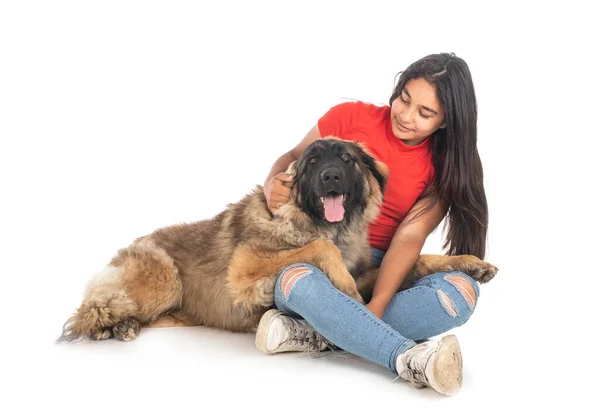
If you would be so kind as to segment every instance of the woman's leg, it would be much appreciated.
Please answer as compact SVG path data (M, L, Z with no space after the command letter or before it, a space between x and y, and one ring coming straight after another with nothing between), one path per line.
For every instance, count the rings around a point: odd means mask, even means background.
M417 344L415 342L404 337L369 311L359 302L336 289L322 271L310 265L301 263L288 266L278 278L275 288L275 303L278 309L291 317L304 319L330 342L347 351L379 364L396 373L396 356Z
M462 385L462 359L459 344L454 336L447 336L438 342L428 342L417 345L414 341L402 336L389 325L375 316L362 304L336 289L320 269L303 263L292 265L283 270L276 283L274 295L277 308L269 311L261 318L256 337L256 347L269 355L283 351L324 350L323 336L332 343L345 350L386 367L417 386L428 385L443 395L453 395Z
M448 272L431 274L415 282L407 289L396 294L390 303L382 319L403 336L416 341L420 341L440 334L462 325L469 319L475 309L480 292L478 284L465 273L457 272ZM372 248L372 262L374 266L379 267L385 254L383 250Z
M475 309L479 295L479 285L466 274L461 272L443 272L429 275L415 282L407 289L397 293L392 299L383 316L383 320L402 335L416 341L423 340L440 334L462 325L469 319Z

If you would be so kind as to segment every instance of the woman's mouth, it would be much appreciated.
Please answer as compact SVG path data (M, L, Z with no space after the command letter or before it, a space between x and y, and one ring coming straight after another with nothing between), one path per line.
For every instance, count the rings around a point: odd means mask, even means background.
M395 118L396 126L400 132L408 132L413 131L404 126L396 119Z

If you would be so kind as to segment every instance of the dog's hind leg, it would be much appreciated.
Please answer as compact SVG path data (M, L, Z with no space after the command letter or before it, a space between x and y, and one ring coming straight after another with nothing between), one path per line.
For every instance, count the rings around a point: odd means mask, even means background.
M400 290L408 288L415 281L430 274L441 272L461 271L467 274L478 282L484 283L490 280L496 275L498 268L491 264L471 255L448 256L423 254L419 258L416 263L406 277L406 279L401 286ZM371 298L378 275L379 268L371 267L363 273L356 279L357 287L364 300L368 302Z
M148 237L136 242L129 247L121 250L106 269L92 279L85 295L83 302L76 312L65 324L60 341L71 341L86 337L97 339L106 339L112 336L125 341L130 341L138 335L141 326L151 322L161 315L180 306L182 297L182 285L173 261L164 250L157 246Z
M460 271L467 274L479 283L485 283L491 280L497 274L498 268L495 266L472 255L466 255L450 256L422 254L412 269L407 275L405 283L406 287L414 281L419 279L429 274L440 272Z
M137 312L137 305L125 292L122 280L122 268L115 266L107 266L104 270L94 276L89 283L82 303L75 313L68 319L63 328L63 333L58 341L70 341L77 340L83 337L87 337L97 340L107 339L113 336L112 328L123 319L135 316Z
M181 327L196 326L200 325L196 320L186 314L175 311L170 313L160 316L153 321L144 326L150 328Z

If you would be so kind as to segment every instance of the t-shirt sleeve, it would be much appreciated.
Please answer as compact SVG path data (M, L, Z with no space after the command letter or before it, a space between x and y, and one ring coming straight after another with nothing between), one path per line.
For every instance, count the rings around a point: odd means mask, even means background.
M332 136L344 138L346 132L356 121L358 110L360 103L356 102L345 102L334 106L327 111L318 121L318 127L322 137Z

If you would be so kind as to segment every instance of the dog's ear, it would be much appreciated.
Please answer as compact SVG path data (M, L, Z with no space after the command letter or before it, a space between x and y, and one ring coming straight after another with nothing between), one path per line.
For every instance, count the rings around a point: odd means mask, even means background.
M387 166L383 163L375 159L365 146L359 143L355 143L356 148L359 157L363 163L369 170L377 182L383 195L386 186L389 173Z
M298 169L299 160L296 160L289 164L288 168L286 169L285 173L290 175L293 177L292 181L282 183L286 186L291 189L296 184Z

